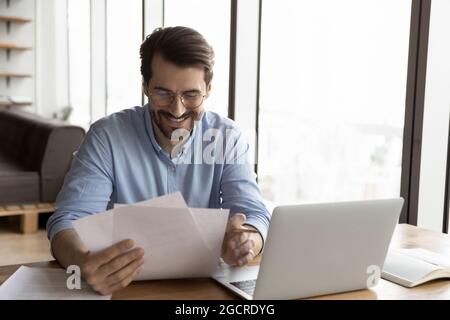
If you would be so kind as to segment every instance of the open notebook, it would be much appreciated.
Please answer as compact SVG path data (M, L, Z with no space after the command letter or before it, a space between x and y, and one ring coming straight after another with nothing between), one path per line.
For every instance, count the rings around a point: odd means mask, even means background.
M389 251L381 275L384 279L401 285L407 287L414 287L429 281L442 278L450 278L450 257L420 248L412 248L410 249L397 249Z

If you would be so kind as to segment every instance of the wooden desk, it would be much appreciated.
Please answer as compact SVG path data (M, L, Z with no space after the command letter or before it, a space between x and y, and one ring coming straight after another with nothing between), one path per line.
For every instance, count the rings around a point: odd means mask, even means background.
M112 299L163 299L167 300L178 299L194 300L199 299L239 299L235 295L210 279L195 279L191 280L169 280L133 282L130 286L114 294ZM450 299L450 280L438 280L410 289L395 284L381 279L377 286L371 289L317 297L312 299ZM412 248L419 247L450 256L450 236L404 224L399 224L396 229L392 242L392 247ZM8 277L18 269L18 265L0 267L0 283L4 282ZM55 261L29 264L29 266L52 267L59 267Z

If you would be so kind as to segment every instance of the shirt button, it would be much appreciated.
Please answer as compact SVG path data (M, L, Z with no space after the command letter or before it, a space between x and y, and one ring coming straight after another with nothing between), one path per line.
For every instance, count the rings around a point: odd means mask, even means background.
M175 171L175 167L173 166L171 166L170 169L171 171Z

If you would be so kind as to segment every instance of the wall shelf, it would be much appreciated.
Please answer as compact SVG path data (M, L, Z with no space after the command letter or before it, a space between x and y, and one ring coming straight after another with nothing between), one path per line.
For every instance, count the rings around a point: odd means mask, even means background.
M29 74L21 74L17 73L5 72L0 71L0 77L13 78L28 78L33 76Z
M0 15L0 22L10 22L22 24L31 22L32 21L31 19L15 16L10 16Z
M22 24L28 23L32 21L31 19L21 17L17 16L8 16L0 15L0 22L6 22L7 32L9 35L11 27L11 23Z
M17 78L21 79L26 78L30 78L33 76L29 74L14 73L12 72L4 72L0 71L0 78L5 78L6 80L6 86L9 87L11 79L12 78Z
M17 50L32 50L32 48L31 47L21 46L15 44L9 43L0 43L0 49Z
M6 56L7 60L9 60L11 52L11 50L22 51L32 50L32 48L30 47L22 46L11 43L0 43L0 49L6 49Z

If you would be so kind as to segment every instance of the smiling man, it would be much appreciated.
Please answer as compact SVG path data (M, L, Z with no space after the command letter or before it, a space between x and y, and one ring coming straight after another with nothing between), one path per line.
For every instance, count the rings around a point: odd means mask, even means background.
M134 248L132 238L118 243L99 252L92 253L86 247L73 229L71 221L112 208L113 203L132 203L174 192L180 191L190 207L230 208L230 217L224 239L222 254L224 261L232 265L243 266L261 252L269 223L270 216L262 201L252 168L247 158L248 146L234 122L204 109L204 102L211 93L214 56L212 48L197 31L185 27L170 27L156 30L144 40L140 50L143 91L149 99L149 104L124 110L101 119L92 125L78 152L74 156L72 164L57 199L55 212L48 221L47 229L54 256L63 267L74 264L81 267L82 277L100 294L109 294L128 285L139 271L144 262L145 252L140 248ZM246 228L258 231L252 233L235 231Z

